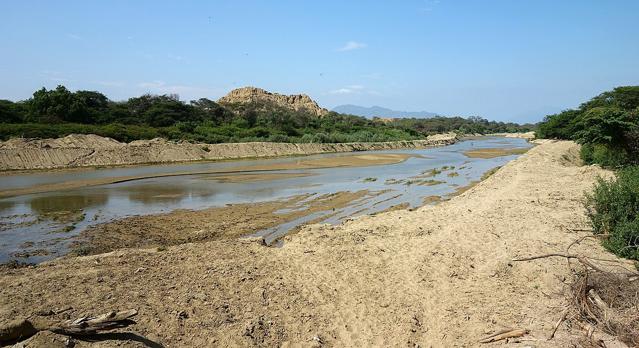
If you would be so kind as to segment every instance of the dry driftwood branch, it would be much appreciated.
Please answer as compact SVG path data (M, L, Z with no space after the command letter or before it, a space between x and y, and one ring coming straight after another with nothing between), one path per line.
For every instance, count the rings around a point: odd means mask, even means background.
M137 310L129 310L118 312L113 311L96 317L85 317L72 321L71 320L60 323L59 326L50 327L48 330L56 333L67 335L91 335L99 331L109 330L128 326L135 322L129 319L136 315L137 315Z
M540 255L523 258L512 259L513 262L530 261L544 258L555 257L561 257L569 259L576 259L583 265L597 271L604 273L612 273L614 272L607 271L599 267L592 262L590 258L585 257L580 255L561 253L550 253L548 254ZM626 275L629 277L638 275L638 273L630 271L622 267L627 273ZM600 261L607 262L620 263L616 260L600 259L591 259Z
M135 323L131 318L138 314L136 309L118 312L113 311L96 317L85 317L74 320L62 321L54 321L36 317L28 319L18 320L14 320L7 325L0 328L0 342L13 341L30 337L40 331L49 331L60 334L74 336L87 335L91 335L101 331L109 330L117 328L123 328Z
M552 340L553 339L556 332L561 324L566 318L569 312L569 308L566 308L562 313L561 317L560 318L556 323L553 328L553 330L550 335L548 339L548 340Z
M529 330L525 329L504 329L506 330L499 331L491 335L485 337L479 340L479 343L489 343L494 342L505 339L519 337L523 336L529 333Z

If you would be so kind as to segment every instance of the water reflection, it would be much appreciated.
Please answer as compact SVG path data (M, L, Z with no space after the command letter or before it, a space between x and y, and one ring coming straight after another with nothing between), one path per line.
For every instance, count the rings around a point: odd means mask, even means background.
M381 193L334 212L328 212L324 222L335 223L352 215L372 214L400 204L415 207L422 205L427 197L445 197L453 195L457 189L480 179L484 173L517 157L513 155L493 158L470 158L464 155L465 151L485 148L526 148L531 146L525 140L513 138L483 138L438 148L379 151L373 153L403 153L414 155L402 163L378 166L268 171L269 175L276 174L287 179L228 182L217 180L211 175L194 175L154 178L55 192L14 197L0 200L0 225L2 229L2 240L0 244L0 262L5 262L19 251L31 251L46 247L54 252L48 256L35 256L21 260L36 262L63 254L70 239L88 226L133 215L154 214L180 209L199 209L230 204L260 202L298 195L322 195L345 191L367 190L372 193ZM157 173L172 170L179 172L200 171L204 168L218 168L230 166L300 161L294 158L266 160L184 164L173 166L153 166L99 170L72 173L75 180L85 180L92 177L113 175L118 176L135 174L139 172ZM58 180L72 174L47 175L16 177L14 181L40 183L44 180ZM419 179L445 182L438 185L420 185L415 179L431 171L435 174ZM288 223L269 232L275 236L286 232L294 223ZM317 158L350 155L346 154L323 154L305 158ZM32 249L26 250L23 245L33 245ZM302 173L313 174L309 176L292 175ZM315 214L311 220L322 216Z
M46 215L50 213L70 211L84 210L90 207L98 207L106 205L108 202L109 197L105 194L73 194L71 195L48 195L40 197L35 197L29 201L29 205L33 213L36 213L42 215Z
M14 201L10 200L0 200L0 212L5 212L3 211L11 210L16 204Z

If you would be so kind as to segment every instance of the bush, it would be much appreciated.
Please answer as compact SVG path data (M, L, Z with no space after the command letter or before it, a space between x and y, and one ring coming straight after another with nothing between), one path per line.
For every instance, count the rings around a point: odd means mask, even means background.
M611 146L602 144L587 144L582 145L580 155L585 164L597 164L607 168L618 168L622 167L631 161L630 157L626 150L622 148L612 148Z
M632 166L619 171L616 179L609 180L599 179L592 194L586 196L586 206L595 234L606 234L610 236L603 242L606 248L619 256L639 260L639 166Z

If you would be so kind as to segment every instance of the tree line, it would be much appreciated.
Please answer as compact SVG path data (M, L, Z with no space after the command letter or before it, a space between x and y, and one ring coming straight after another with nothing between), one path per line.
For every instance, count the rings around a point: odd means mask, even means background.
M581 156L586 163L595 163L610 167L620 167L632 164L639 164L639 86L623 86L603 93L582 104L576 109L566 110L560 113L548 116L538 125L537 137L574 140L582 145Z
M591 193L586 196L586 208L595 234L603 235L603 245L617 255L639 261L639 86L623 86L603 93L582 104L576 109L566 110L560 113L548 116L538 125L537 137L574 140L581 144L581 159L588 164L596 164L616 170L615 178L608 180L600 178Z
M477 117L467 118L398 119L389 123L378 120L332 112L325 116L319 117L304 111L295 111L273 104L258 102L248 104L222 105L206 98L185 102L176 95L155 95L147 94L124 101L111 101L101 92L80 90L73 92L62 86L49 90L43 88L34 92L32 98L17 102L0 99L0 138L21 137L43 138L64 136L73 133L92 133L124 141L162 137L173 140L185 140L211 143L257 141L290 142L316 142L320 143L388 141L419 139L431 134L445 132L482 133L522 131L532 130L533 126L489 121Z

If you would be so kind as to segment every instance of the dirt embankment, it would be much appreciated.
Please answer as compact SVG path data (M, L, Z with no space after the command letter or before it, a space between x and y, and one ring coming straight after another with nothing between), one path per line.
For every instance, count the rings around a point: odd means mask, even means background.
M338 226L312 225L287 238L282 248L267 248L251 240L229 239L171 246L166 251L130 249L100 255L55 260L34 267L6 270L0 277L0 321L72 307L57 317L75 318L120 309L136 308L140 313L130 335L99 336L101 346L142 346L142 342L174 346L479 346L478 338L507 327L530 330L521 343L542 347L572 347L582 336L576 323L563 323L551 341L546 340L566 305L565 282L572 274L565 260L550 258L527 262L512 262L512 258L566 251L566 247L580 237L589 234L581 200L598 176L611 174L594 166L579 167L566 159L579 148L573 142L544 142L510 163L472 189L446 202L412 211L396 211L352 220ZM598 258L614 258L595 241L588 238L572 247L571 252ZM87 342L79 342L77 347L88 346ZM52 339L43 334L36 339ZM116 339L134 338L125 342Z
M94 135L70 135L64 138L35 140L31 139L13 139L0 143L0 171L64 168L98 166L128 165L150 163L162 163L205 160L303 155L323 153L397 149L404 148L420 148L452 144L457 140L454 134L433 135L424 140L368 143L308 144L274 143L265 142L243 143L211 144L176 143L160 139L134 141L130 143L121 143L115 140Z

